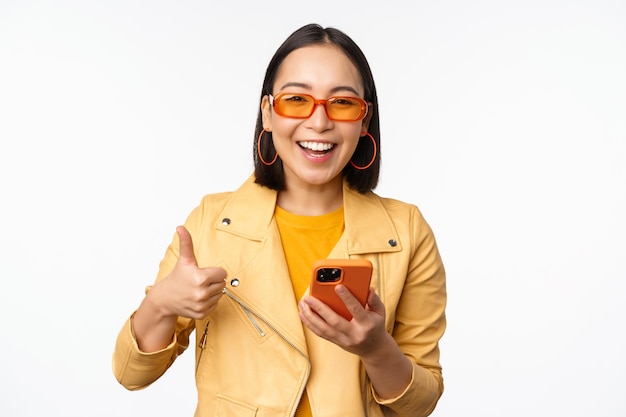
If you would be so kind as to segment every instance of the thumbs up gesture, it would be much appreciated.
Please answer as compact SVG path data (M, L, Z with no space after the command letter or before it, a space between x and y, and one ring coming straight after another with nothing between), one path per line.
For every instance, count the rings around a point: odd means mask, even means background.
M208 316L216 307L218 302L222 295L222 291L225 286L226 271L218 267L199 268L194 251L192 237L183 225L176 228L179 239L180 251L179 259L170 274L155 286L152 291L158 290L159 300L164 316L179 316L194 319L202 319Z

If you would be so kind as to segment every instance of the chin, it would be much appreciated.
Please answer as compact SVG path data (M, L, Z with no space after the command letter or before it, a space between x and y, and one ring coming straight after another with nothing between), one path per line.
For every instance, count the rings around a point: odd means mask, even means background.
M311 185L322 186L330 183L334 181L339 177L341 177L341 173L331 174L327 174L329 173L323 174L320 173L315 175L302 175L301 180Z

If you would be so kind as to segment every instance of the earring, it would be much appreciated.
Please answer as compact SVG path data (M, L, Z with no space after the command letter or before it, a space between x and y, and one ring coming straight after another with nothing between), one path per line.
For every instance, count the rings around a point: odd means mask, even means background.
M264 128L261 132L258 138L257 143L257 149L258 155L260 160L264 165L269 166L273 165L277 159L278 155L276 152L276 154L271 162L269 162L265 161L262 155L261 150L261 141L264 133L266 132L270 133L272 132Z
M359 166L355 164L352 160L350 160L350 164L355 168L359 170L364 170L370 167L374 162L376 158L377 154L377 149L376 142L372 135L368 132L362 132L361 131L362 135L367 135L371 140L373 144L373 151L374 149L373 155L371 160L367 165L363 166Z

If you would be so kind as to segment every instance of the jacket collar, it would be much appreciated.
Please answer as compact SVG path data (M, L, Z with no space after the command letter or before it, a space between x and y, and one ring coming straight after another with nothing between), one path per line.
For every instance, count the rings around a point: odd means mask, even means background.
M344 179L343 191L345 226L345 231L339 243L346 250L346 256L378 252L393 252L401 250L401 243L396 229L388 213L383 206L382 199L372 192L361 194L350 188ZM277 191L259 185L254 182L254 175L251 175L240 188L236 190L218 218L215 227L220 230L240 236L251 240L262 241L267 238L272 221L277 197ZM336 256L341 255L336 251L332 251ZM344 252L338 247L339 252Z

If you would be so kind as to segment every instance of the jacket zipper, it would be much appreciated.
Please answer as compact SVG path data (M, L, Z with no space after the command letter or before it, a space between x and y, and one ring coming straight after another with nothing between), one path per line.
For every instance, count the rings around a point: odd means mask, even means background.
M246 315L261 337L265 337L265 334L254 318L249 309L240 304L244 311Z
M196 375L197 375L199 368L200 363L204 350L206 343L210 321L207 321L201 340L198 346L200 349L200 351L196 365Z
M290 346L306 359L307 363L307 369L305 381L297 395L300 400L303 394L308 380L310 376L311 365L308 357L283 335L271 324L252 309L248 308L246 304L240 299L231 293L224 287L223 293L229 297L243 308L253 325L262 336L266 335L251 316L256 317L271 329ZM295 416L298 402L291 414L291 417Z

